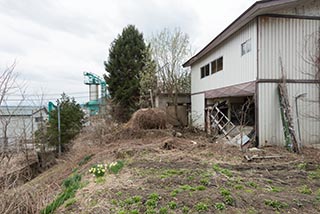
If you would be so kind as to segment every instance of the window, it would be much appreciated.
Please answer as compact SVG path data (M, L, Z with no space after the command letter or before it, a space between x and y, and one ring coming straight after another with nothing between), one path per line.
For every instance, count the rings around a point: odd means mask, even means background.
M223 57L221 57L211 62L211 74L213 74L219 71L223 70Z
M204 78L205 76L204 67L201 67L201 78Z
M250 39L245 42L241 44L241 56L245 55L245 54L250 52L251 50L251 39Z
M35 117L35 122L38 122L36 123L43 121L43 117Z
M200 71L201 69L201 78L203 78L210 75L210 71L209 64L206 65L202 67L201 67Z

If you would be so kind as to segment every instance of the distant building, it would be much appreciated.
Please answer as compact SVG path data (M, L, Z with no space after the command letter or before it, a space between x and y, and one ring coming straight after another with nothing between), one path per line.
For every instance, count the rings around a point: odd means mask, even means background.
M312 66L310 55L319 61L320 24L320 0L262 0L255 3L199 52L185 63L184 67L191 66L191 100L192 120L196 126L205 127L205 108L226 101L225 114L231 118L238 115L232 114L232 108L243 105L249 98L254 100L251 117L256 133L256 141L260 147L267 143L278 144L284 144L284 135L279 106L278 83L282 81L283 72L285 74L288 90L289 102L292 109L294 124L297 134L303 145L308 144L319 144L320 119L314 119L319 117L319 86L320 82L319 75L319 62L318 67Z
M0 106L0 144L2 145L6 136L9 144L15 143L22 139L29 141L31 141L34 133L40 126L42 124L44 125L48 118L48 113L47 109L43 107L33 106Z
M189 93L181 93L177 94L177 116L175 113L175 109L172 98L173 97L166 93L160 93L155 96L155 107L158 108L162 109L166 112L167 116L167 121L171 124L175 126L178 126L183 125L185 126L189 125L189 116L191 100L190 95Z

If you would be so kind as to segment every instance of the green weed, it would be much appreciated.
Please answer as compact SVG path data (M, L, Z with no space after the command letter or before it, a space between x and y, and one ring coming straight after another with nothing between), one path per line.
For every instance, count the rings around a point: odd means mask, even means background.
M239 190L245 189L244 188L244 186L239 184L235 184L237 185L234 185L234 189Z
M145 205L149 207L150 211L150 213L152 209L150 208L156 208L158 204L158 202L160 198L159 194L155 193L153 193L148 196L148 200L145 203Z
M202 202L200 202L195 205L195 210L197 210L199 212L203 211L207 211L208 209L208 205Z
M152 208L148 208L145 213L146 214L156 214L156 210L155 210Z
M123 167L124 167L124 165L123 161L119 160L120 161L113 162L108 165L108 169L110 173L117 174L118 174Z
M281 192L283 191L283 188L274 186L270 186L267 190L271 192L278 192L276 193Z
M297 168L301 170L305 170L307 165L307 163L301 163L297 165Z
M259 186L254 182L250 181L251 182L247 182L246 184L251 187L256 188Z
M94 155L95 154L92 154L84 156L84 158L80 161L79 161L78 165L81 166L85 164L89 161L91 160L91 159Z
M142 198L141 196L133 196L132 199L134 203L138 203L141 202Z
M299 190L300 193L310 195L312 194L312 190L306 185L304 185L300 187Z
M279 210L283 208L287 208L288 207L288 203L287 205L286 203L275 200L273 200L265 199L264 201L265 205L269 206L277 210Z
M159 214L168 214L168 209L169 208L163 207L159 209Z
M106 180L105 177L98 176L100 177L96 177L95 182L96 183L98 184L105 183Z
M190 208L186 206L185 205L182 209L182 213L184 214L188 214L190 210Z
M56 199L45 208L46 209L41 210L41 214L47 214L54 213L54 211L66 201L69 199L74 197L76 192L80 187L80 185L81 175L77 173L64 180L63 183L64 188L63 192L58 195Z
M310 172L309 173L308 177L311 179L320 179L320 168L317 169L317 170Z
M214 207L216 207L214 208L221 211L225 209L226 207L224 203L215 203Z
M209 186L210 182L208 178L204 178L200 180L200 183L205 186Z
M215 164L214 163L213 168L215 171L225 175L230 178L231 177L233 176L232 172L230 170L222 168L217 164Z
M160 177L162 178L166 178L170 177L184 174L184 170L169 169L169 170L164 171L161 175Z
M168 206L170 209L174 209L173 210L177 208L177 203L173 201L172 201L168 203Z
M234 200L232 196L231 195L230 191L228 189L222 188L220 189L220 193L223 197L224 198L224 202L228 205L232 205L234 204Z
M225 196L229 196L231 194L229 190L224 188L221 188L220 190L220 194L224 197Z
M197 185L196 190L201 191L207 190L206 189L206 187L201 185L199 186L198 187Z
M157 200L157 202L160 198L160 195L156 193L151 193L148 198L150 199Z
M72 198L68 199L65 203L65 207L68 207L72 205L77 202L77 199L75 198Z

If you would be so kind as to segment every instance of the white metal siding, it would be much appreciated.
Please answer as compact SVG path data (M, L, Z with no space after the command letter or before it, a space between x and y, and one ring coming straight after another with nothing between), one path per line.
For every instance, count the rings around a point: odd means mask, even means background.
M256 65L257 53L256 55L257 33L256 22L257 21L253 20L227 40L205 57L203 59L191 66L191 74L192 80L191 93L195 93L223 87L246 82L252 81L256 79ZM202 79L200 77L200 68L223 55L223 70L216 73L208 76ZM249 39L251 39L251 52L241 56L241 44Z
M319 89L316 84L302 84L292 83L286 85L288 86L289 100L294 118L296 132L297 130L297 119L296 112L295 97L303 93L307 93L306 97L298 99L298 108L302 141L302 145L311 144L320 144L320 121L311 118L320 114L319 109L319 103L313 102L318 99ZM279 105L279 101L277 89L277 83L264 83L259 85L259 141L259 145L263 147L267 141L267 143L284 145L284 137L280 112Z
M203 128L204 128L205 116L204 118L205 102L205 98L204 94L198 94L196 95L192 95L191 98L191 102L192 104L191 109L192 125L196 127Z
M259 70L258 79L277 79L281 78L281 74L280 57L282 59L284 71L288 79L314 79L305 73L313 73L312 67L305 61L309 59L309 54L312 54L314 45L311 40L314 36L315 32L318 32L320 27L320 20L293 19L285 18L261 17L259 20Z

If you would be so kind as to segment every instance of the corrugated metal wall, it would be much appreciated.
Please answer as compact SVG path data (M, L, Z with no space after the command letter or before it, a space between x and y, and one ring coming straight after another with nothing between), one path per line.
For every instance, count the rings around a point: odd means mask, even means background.
M288 79L311 79L313 78L305 74L313 72L310 65L304 61L309 59L309 54L314 55L315 49L312 41L315 37L315 32L318 32L320 27L320 20L293 19L285 18L263 17L259 17L259 70L258 79L277 79L281 78L281 74L280 57L282 59L284 70Z
M257 35L256 20L253 20L227 40L205 57L191 67L192 83L191 93L195 93L223 87L246 82L252 81L256 79L256 66L257 52L256 54ZM202 79L200 77L200 68L223 55L223 70L206 77ZM251 38L251 52L241 56L241 44L245 42Z
M306 62L310 56L315 55L315 45L314 40L320 27L320 20L293 19L289 18L259 17L259 51L258 79L264 79L271 82L281 78L281 67L279 61L280 56L283 62L283 66L287 79L295 80L301 82L304 80L314 80L313 76L308 74L314 74L315 71L313 66ZM313 120L311 117L319 114L319 103L311 102L319 99L319 89L316 84L296 83L288 83L288 89L290 100L290 104L293 109L296 131L297 129L297 121L295 99L299 94L306 93L307 97L304 100L298 99L298 106L300 118L301 134L303 143L313 144L320 143L320 121ZM265 142L277 144L284 144L284 137L280 115L278 95L276 83L265 83L261 82L258 84L259 126L259 144L263 146Z
M191 98L191 102L192 104L191 109L192 125L198 127L202 128L204 127L205 119L204 113L205 107L205 98L204 94L198 94L196 95L192 95Z
M315 116L320 114L319 109L319 103L313 102L318 99L319 90L316 84L307 84L289 83L288 86L289 100L294 118L296 130L298 133L297 118L299 118L302 142L303 145L308 144L320 144L320 121L313 118ZM259 85L259 134L260 132L259 141L259 145L262 146L266 143L284 145L284 137L280 112L278 95L277 90L277 83L264 83ZM298 117L296 116L297 110L295 103L295 97L302 93L306 93L306 97L297 100L299 117Z

